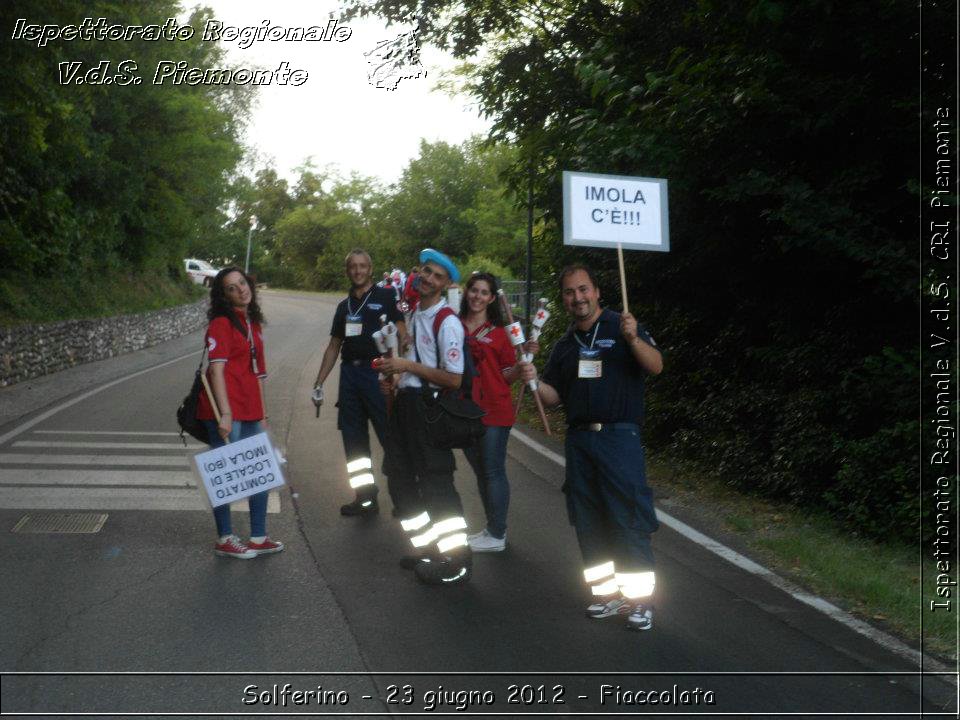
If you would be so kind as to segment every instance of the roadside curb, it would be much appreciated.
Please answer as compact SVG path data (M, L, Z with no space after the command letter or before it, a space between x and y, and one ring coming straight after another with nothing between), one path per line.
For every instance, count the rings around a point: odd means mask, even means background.
M955 669L948 667L938 660L911 647L899 639L880 630L824 599L812 594L795 584L729 547L711 538L657 507L657 518L665 525L694 543L745 571L760 578L804 604L822 613L906 660L926 672L950 673L943 679L955 686L959 683ZM523 426L521 431L516 425L510 436L560 467L565 467L563 449L557 440L536 429Z

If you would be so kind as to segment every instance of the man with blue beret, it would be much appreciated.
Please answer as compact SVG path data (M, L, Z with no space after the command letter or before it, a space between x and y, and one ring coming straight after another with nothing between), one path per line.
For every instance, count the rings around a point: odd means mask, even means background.
M410 339L402 358L385 358L379 369L387 376L399 375L385 453L383 470L387 476L391 494L398 500L402 527L408 534L414 550L401 564L413 569L419 581L432 585L452 585L465 582L470 578L472 564L461 500L454 485L455 460L451 450L435 448L431 443L424 416L422 396L446 388L459 388L464 370L463 351L465 332L460 319L443 297L451 282L459 281L460 274L453 262L442 252L428 248L420 253L419 303L409 322Z

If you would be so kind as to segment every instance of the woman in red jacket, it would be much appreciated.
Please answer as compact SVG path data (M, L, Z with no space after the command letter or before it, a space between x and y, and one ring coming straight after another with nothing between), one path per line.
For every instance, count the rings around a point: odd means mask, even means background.
M260 425L266 418L263 389L263 380L266 376L262 331L263 317L256 299L255 287L246 274L237 267L229 267L219 271L212 284L210 294L209 323L206 335L209 364L207 375L220 415L218 423L206 393L201 393L196 417L204 422L208 431L211 449L255 435L266 429ZM245 543L232 533L230 504L213 508L219 538L214 553L223 556L246 559L283 550L283 544L272 540L266 534L267 491L248 497L251 529L251 539Z
M516 364L516 354L503 327L496 279L490 273L475 273L468 279L461 302L460 316L466 328L466 335L477 372L472 382L472 399L487 413L482 420L487 429L480 443L463 451L475 472L487 520L486 528L467 537L473 552L499 552L506 548L506 523L510 492L505 467L506 450L510 431L515 421L510 386L520 376Z

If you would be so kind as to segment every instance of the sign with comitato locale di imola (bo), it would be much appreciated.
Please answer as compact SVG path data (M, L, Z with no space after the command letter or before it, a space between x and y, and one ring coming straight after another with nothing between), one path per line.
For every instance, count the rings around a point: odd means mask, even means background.
M284 484L278 454L274 451L268 433L264 432L223 446L198 453L194 457L194 464L212 506L216 507L242 499L254 494L280 487Z
M564 245L606 247L665 252L669 251L669 237L667 180L663 179L562 171L564 220Z

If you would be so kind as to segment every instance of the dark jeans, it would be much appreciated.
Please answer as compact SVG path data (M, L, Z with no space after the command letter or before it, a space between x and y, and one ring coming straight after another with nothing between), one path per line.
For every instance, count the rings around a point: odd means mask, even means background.
M338 428L341 432L345 455L347 462L360 458L371 458L371 451L368 420L372 424L381 446L386 447L387 416L385 399L379 388L377 373L368 364L354 365L349 362L341 362L338 399ZM377 485L369 485L358 490L357 495L362 501L377 495Z
M476 475L479 493L483 504L487 521L486 528L489 534L498 539L504 538L506 533L506 525L510 496L510 490L505 468L505 462L508 439L512 428L508 426L487 426L485 433L477 444L463 451Z
M643 572L653 570L655 564L649 535L659 527L655 512L652 493L646 483L644 453L638 429L607 429L597 432L570 429L566 439L566 480L565 489L570 520L575 527L584 563L587 567L612 560L618 573Z
M396 397L391 415L382 472L387 475L388 486L402 518L410 518L427 511L433 523L450 517L463 515L461 500L454 484L455 461L452 451L436 449L429 444L418 392L401 391Z
M250 517L251 537L266 536L266 515L269 491L247 497ZM263 431L258 421L234 421L228 441L233 442L253 436ZM217 530L220 537L232 534L232 526L230 504L224 504L213 509ZM211 448L221 447L226 444L219 435L216 422L212 420L204 420L209 438L209 444Z

